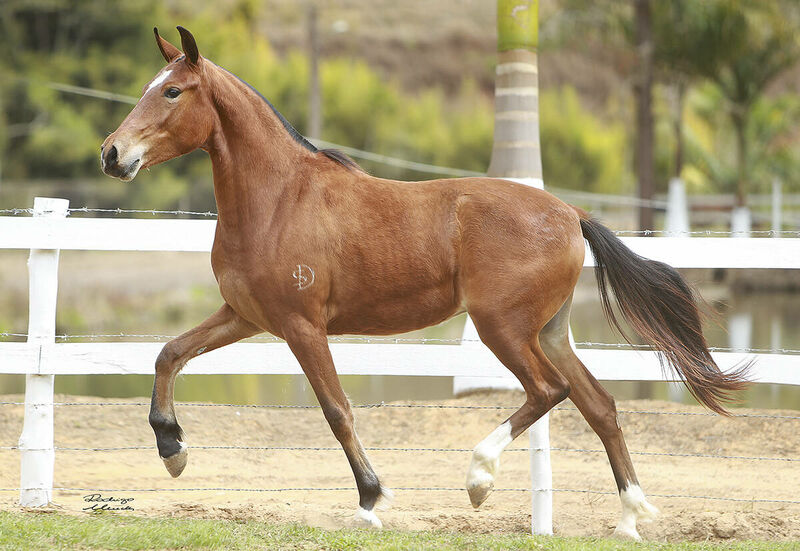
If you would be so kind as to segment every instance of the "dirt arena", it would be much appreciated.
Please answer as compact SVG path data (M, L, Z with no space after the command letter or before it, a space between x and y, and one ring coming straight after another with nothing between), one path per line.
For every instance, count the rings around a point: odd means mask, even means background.
M349 524L358 501L356 491L235 492L231 491L133 492L125 489L236 488L326 488L355 486L342 451L191 449L188 468L179 479L170 479L156 453L145 406L61 406L56 409L56 447L147 446L151 449L126 451L57 451L55 487L120 489L102 495L130 499L136 515L268 520L334 528ZM653 455L633 455L643 487L648 494L709 496L745 499L800 500L800 470L795 462L800 454L800 419L746 418L621 413L620 418L631 451L783 458L779 461L701 458ZM641 535L647 540L800 539L800 504L721 501L680 497L651 497L663 514L656 522L639 526ZM178 406L178 415L190 446L337 446L319 410ZM530 492L495 492L478 512L472 510L465 491L397 491L392 508L380 514L386 528L483 532L529 532ZM397 408L355 409L358 430L366 447L471 448L511 412L504 410ZM470 452L371 451L372 462L390 488L425 487L463 488ZM620 509L617 496L556 491L554 521L557 535L610 536ZM555 488L612 491L615 485L604 453L552 452ZM553 447L601 450L600 442L576 411L553 411L551 429ZM528 488L530 483L528 453L508 450L503 457L497 488ZM15 446L22 426L23 406L0 406L0 446ZM496 391L441 402L450 405L519 405L523 395ZM19 451L0 450L0 487L15 488L19 485ZM704 412L699 408L654 401L619 402L618 409L660 412ZM56 491L55 502L62 512L79 514L88 504L82 499L90 491ZM17 492L0 492L0 508L16 510ZM796 411L736 410L743 413L798 416ZM60 396L57 401L95 401L99 399ZM528 437L522 436L510 448L528 447ZM3 401L19 401L21 396L2 396Z

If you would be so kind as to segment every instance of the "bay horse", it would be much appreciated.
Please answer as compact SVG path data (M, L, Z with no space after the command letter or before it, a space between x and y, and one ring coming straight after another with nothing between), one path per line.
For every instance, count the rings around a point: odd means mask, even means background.
M389 493L376 474L355 431L352 412L335 370L326 336L342 334L384 335L420 329L468 311L483 342L522 383L527 401L474 449L465 486L473 506L477 509L492 492L502 450L545 413L569 396L601 440L608 456L624 510L615 532L638 539L636 523L657 513L640 488L617 418L614 401L576 356L567 338L572 295L584 262L584 238L593 250L604 312L612 324L620 328L607 288L614 292L623 319L657 351L699 401L715 412L726 413L721 403L747 383L742 370L721 373L707 349L693 292L674 268L633 254L614 234L583 211L546 192L502 179L468 178L404 183L371 177L341 152L314 148L258 92L236 76L201 56L192 33L179 26L182 51L155 33L156 42L167 64L145 87L137 105L101 146L101 166L105 174L130 182L140 170L201 148L211 156L218 218L210 261L225 304L205 322L167 343L157 358L149 421L155 433L159 454L172 477L179 476L188 462L187 448L174 411L173 391L176 374L191 358L265 331L285 339L310 382L331 429L347 456L360 494L356 518L367 526L381 527L374 506Z

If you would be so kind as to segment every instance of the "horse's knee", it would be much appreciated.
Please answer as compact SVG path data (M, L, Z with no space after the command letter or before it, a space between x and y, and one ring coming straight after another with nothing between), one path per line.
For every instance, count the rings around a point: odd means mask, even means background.
M164 345L157 358L155 364L156 373L168 372L172 370L176 364L180 363L182 354L178 345L174 341L170 341Z

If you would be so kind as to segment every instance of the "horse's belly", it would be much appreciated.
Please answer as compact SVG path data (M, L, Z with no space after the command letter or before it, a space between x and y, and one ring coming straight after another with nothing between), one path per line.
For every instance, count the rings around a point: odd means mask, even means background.
M419 329L440 323L465 310L452 289L428 289L404 296L393 295L351 298L351 300L331 305L332 315L328 322L328 334L353 334L382 335L400 333Z

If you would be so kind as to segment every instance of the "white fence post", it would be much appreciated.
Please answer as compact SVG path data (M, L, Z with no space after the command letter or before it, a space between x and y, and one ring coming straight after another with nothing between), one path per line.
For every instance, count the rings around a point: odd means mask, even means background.
M21 461L20 476L20 505L26 507L48 506L52 499L54 463L53 394L54 384L54 375L27 374L26 380L24 424L19 441ZM59 250L31 249L28 263L29 271L29 315L28 342L41 345L55 342L55 322L58 276ZM67 216L69 200L37 197L34 201L33 216L44 218L63 218Z
M685 236L690 231L689 222L689 215L686 191L684 182L679 178L674 178L669 181L668 203L666 215L666 231L672 235L677 236Z
M669 235L679 237L686 237L690 235L689 212L685 182L680 178L672 178L669 183L668 200L665 228ZM684 389L682 385L677 382L668 382L668 400L675 402L681 402L684 394Z
M775 233L771 236L778 238L781 237L780 232L782 228L782 183L780 179L775 178L772 183L772 229Z
M737 207L732 210L731 217L731 230L733 234L733 237L750 237L751 233L751 212L749 207Z
M549 415L548 412L532 425L529 431L531 471L532 507L531 527L533 535L553 535L553 525L552 472L550 456Z

